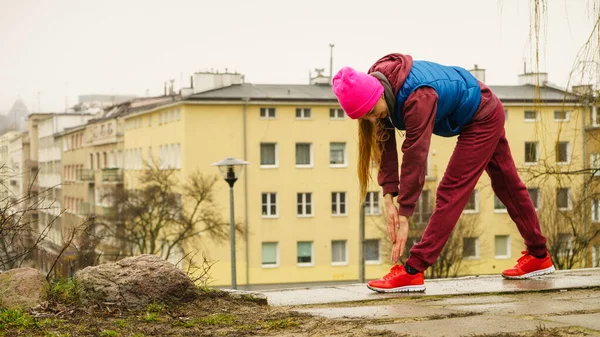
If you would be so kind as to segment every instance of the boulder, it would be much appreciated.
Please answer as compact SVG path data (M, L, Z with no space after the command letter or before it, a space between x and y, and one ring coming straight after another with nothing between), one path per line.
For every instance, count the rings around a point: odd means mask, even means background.
M75 273L75 278L82 291L82 302L87 303L111 303L120 307L135 308L142 308L153 302L168 304L179 303L195 299L198 293L197 288L188 276L172 264L157 256L145 254L127 258L111 263L88 267Z
M2 272L0 275L0 307L11 308L21 308L26 310L32 308L46 300L48 293L49 285L41 271L31 268L18 268Z

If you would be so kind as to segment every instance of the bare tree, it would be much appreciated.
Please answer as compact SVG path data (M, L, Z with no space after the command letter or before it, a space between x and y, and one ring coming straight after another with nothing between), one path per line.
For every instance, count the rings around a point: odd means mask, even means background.
M175 170L161 169L154 165L141 173L137 188L131 190L116 188L107 196L111 199L114 211L105 216L102 221L108 235L114 237L122 244L129 255L137 254L158 254L165 258L169 258L175 249L183 249L184 244L194 238L198 238L200 234L205 234L212 239L218 241L224 240L228 237L229 229L229 223L224 220L214 198L215 183L219 180L217 176L207 176L198 171L190 175L181 185L174 175ZM236 224L237 232L241 231Z

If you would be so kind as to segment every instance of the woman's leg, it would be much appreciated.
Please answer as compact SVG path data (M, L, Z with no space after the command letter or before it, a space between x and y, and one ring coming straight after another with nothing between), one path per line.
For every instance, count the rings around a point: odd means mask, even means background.
M497 108L482 120L477 120L466 126L460 135L443 177L437 189L435 209L424 232L421 240L411 248L407 264L418 271L424 271L435 262L443 249L481 175L488 166L488 162L496 150L499 141L504 131L504 109L500 103Z

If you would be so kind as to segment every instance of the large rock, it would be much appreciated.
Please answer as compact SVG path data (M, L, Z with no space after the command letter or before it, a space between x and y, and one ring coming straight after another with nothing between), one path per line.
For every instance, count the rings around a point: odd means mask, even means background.
M19 308L28 309L37 305L46 300L48 292L49 286L44 276L39 270L31 268L18 268L6 271L0 274L0 307L11 308Z
M134 308L141 308L152 302L156 302L168 304L181 302L194 299L198 293L194 284L187 275L172 264L154 255L141 255L120 260L114 263L105 264L86 268L77 272L75 277L82 290L82 300L87 303L91 302L110 303L123 307Z

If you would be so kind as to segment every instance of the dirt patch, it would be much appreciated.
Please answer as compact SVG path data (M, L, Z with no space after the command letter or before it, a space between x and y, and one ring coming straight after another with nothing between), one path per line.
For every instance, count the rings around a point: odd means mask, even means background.
M323 336L328 335L351 336L402 336L394 333L368 330L363 327L368 322L350 322L327 319L296 312L287 308L262 305L241 299L234 299L222 292L211 292L192 302L174 307L169 307L159 304L148 305L144 310L125 310L107 305L85 308L73 306L69 307L55 302L48 302L41 308L20 313L5 311L0 314L0 336L42 336L46 337L89 336L113 337L172 336Z
M597 336L597 332L589 331L585 329L577 327L569 327L567 328L553 328L551 329L539 328L535 331L528 332L514 333L498 333L492 334L474 335L469 336L471 337L569 337L592 336Z

